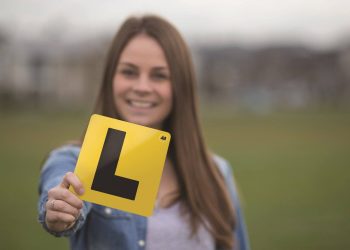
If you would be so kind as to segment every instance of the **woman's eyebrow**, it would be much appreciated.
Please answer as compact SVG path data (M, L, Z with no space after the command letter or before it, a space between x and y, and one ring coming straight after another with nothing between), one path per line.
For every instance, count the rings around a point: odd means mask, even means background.
M168 71L169 71L169 68L166 66L158 66L154 67L151 69L156 70L163 71L161 70Z
M130 67L136 69L138 69L138 66L132 63L128 62L121 62L117 65L121 65ZM166 66L156 66L151 68L153 69L151 70L162 71L169 71L169 68Z
M137 66L131 63L127 62L120 62L119 65L124 65L129 67L136 68L134 69L139 68Z

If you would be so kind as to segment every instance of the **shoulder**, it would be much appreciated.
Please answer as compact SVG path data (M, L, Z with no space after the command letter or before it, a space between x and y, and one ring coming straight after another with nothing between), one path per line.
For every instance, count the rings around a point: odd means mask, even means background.
M219 170L222 175L229 192L231 196L233 202L236 207L239 202L238 203L238 198L235 180L233 173L232 168L229 162L225 159L219 156L215 155L214 156L214 160Z
M231 178L232 176L232 167L230 163L224 158L218 155L215 155L214 153L213 157L214 161L216 164L221 173L224 177L225 178Z

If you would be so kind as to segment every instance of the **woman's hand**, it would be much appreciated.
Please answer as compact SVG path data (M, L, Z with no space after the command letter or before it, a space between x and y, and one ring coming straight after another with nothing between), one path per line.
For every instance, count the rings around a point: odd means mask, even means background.
M72 185L76 193L80 195L84 193L83 185L75 174L69 171L63 178L61 183L55 187L49 190L48 195L48 200L46 204L46 216L45 220L46 224L49 229L54 231L59 232L66 230L70 228L74 225L80 214L80 210L83 206L83 201L67 189Z

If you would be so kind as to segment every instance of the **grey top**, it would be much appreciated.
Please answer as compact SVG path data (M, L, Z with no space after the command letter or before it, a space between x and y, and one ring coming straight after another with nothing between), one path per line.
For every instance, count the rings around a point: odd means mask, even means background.
M197 234L191 237L191 228L187 216L182 216L180 208L180 203L178 202L167 208L155 208L153 215L148 218L146 241L146 250L179 250L177 249L186 250L215 250L215 244L213 238L202 224L198 229Z

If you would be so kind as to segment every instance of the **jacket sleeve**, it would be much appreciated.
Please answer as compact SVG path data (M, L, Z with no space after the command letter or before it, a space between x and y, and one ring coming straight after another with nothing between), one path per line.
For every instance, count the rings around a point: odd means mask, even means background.
M234 181L234 178L231 165L224 159L220 157L216 156L214 158L224 178L229 191L234 208L235 208L237 224L235 234L235 239L239 242L234 248L234 250L249 250L250 248L248 236L243 212L240 205L240 201L238 195L236 185Z
M49 230L45 222L46 210L45 205L48 199L48 191L52 188L58 185L62 180L64 175L68 172L74 172L75 167L79 153L80 148L75 146L65 146L52 151L43 166L41 170L40 178L39 183L38 220L42 225L44 229L53 235L57 237L70 236L80 229L84 223L87 215L91 208L91 204L87 202L84 202L83 207L80 212L80 215L73 227L65 231L60 232L56 232Z

